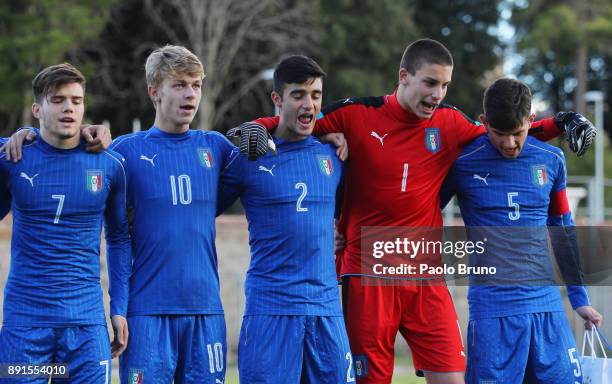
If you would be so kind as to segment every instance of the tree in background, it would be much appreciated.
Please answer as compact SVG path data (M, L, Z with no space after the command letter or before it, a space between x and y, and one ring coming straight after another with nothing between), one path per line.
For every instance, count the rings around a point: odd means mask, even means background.
M499 20L500 12L497 3L485 0L461 0L453 1L449 0L441 1L417 0L415 6L418 11L414 14L414 22L423 36L432 38L440 41L448 47L453 55L455 66L453 73L452 83L446 98L446 102L455 105L470 117L475 118L482 112L482 102L484 90L492 80L503 76L501 62L503 47L496 29Z
M419 36L413 20L414 6L413 2L403 2L391 0L320 0L316 3L317 15L317 24L322 36L320 55L317 59L328 75L324 84L324 95L325 103L353 96L376 96L391 92L397 85L400 58L407 44Z
M607 0L535 0L528 2L516 2L513 11L512 22L516 29L517 52L522 56L522 63L519 67L519 74L532 88L535 92L543 95L546 100L550 102L553 110L574 109L585 114L584 93L590 89L602 90L610 95L610 82L611 69L608 63L612 54L612 49L609 43L612 38L612 4Z
M306 1L274 0L167 0L163 1L141 0L127 0L114 10L114 15L98 45L83 47L90 61L98 63L100 76L96 79L104 90L96 95L98 99L107 98L110 102L96 110L96 114L109 116L115 133L124 133L131 122L130 116L152 121L153 110L147 96L144 75L144 60L151 50L161 45L168 44L184 45L195 53L203 62L206 75L204 82L203 95L195 128L223 130L248 118L258 117L252 110L261 111L265 104L267 113L271 113L269 94L262 71L273 67L282 55L292 52L304 52L316 45L317 32L309 27L308 9ZM125 103L132 107L119 111Z
M222 131L243 121L274 112L269 97L271 83L262 77L262 72L273 67L284 54L301 53L313 56L329 74L325 82L325 102L352 96L380 95L393 91L397 83L399 60L407 44L422 36L442 40L452 51L456 62L452 88L447 99L474 117L479 113L485 76L497 67L499 42L490 32L497 19L496 7L482 1L449 1L435 4L422 0L406 1L384 0L223 0L116 0L110 18L96 18L91 15L109 14L88 6L81 13L80 24L59 12L65 8L57 0L41 1L49 15L41 17L47 25L59 25L57 32L61 36L54 49L55 61L67 57L86 71L88 76L88 115L94 123L109 119L115 135L130 131L133 118L141 119L144 128L153 121L154 112L146 93L144 59L156 47L166 44L184 44L203 60L207 76L204 83L204 95L199 115L199 127L213 128ZM45 26L24 33L31 43L24 51L35 56L47 51L47 46L39 42L48 39ZM12 81L11 73L21 60L5 61L0 66L0 78ZM9 2L0 7L13 18L28 7ZM4 45L7 52L16 46L6 39ZM29 81L14 81L21 86L19 95ZM97 0L97 5L110 4L112 0ZM20 119L20 112L13 118L14 126ZM81 2L70 0L62 3L74 5ZM14 19L8 25L24 24ZM99 34L104 20L108 21ZM15 96L14 90L5 93Z
M19 124L32 122L30 107L33 102L31 92L31 79L42 67L52 65L71 58L70 54L84 41L96 38L105 23L114 0L5 0L0 3L0 56L0 78L2 82L0 93L0 120L5 123L4 130L5 135ZM87 77L92 68L81 68Z

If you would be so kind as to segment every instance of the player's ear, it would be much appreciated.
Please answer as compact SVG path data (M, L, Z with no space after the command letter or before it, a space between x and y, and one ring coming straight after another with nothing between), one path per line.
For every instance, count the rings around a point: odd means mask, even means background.
M410 75L407 69L405 68L400 68L399 71L399 78L398 80L400 85L407 85L409 80L409 75Z
M32 106L32 112L33 116L37 119L41 119L41 115L40 111L41 107L40 104L36 103L33 103Z
M528 118L529 127L531 127L532 124L535 120L535 115L536 117L535 113L532 113Z
M486 116L484 114L480 114L479 117L480 122L486 127L488 125L487 122Z
M154 105L156 105L159 101L159 96L158 91L156 86L149 85L147 90L148 92L148 94Z
M282 105L282 96L278 93L276 91L272 91L271 94L271 99L275 106L280 109Z

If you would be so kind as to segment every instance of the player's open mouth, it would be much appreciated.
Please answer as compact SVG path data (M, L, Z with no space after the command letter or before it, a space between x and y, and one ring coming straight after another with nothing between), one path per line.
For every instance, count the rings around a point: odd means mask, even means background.
M309 126L312 123L313 119L314 116L311 114L303 114L298 116L298 120L301 124Z
M180 108L181 110L190 111L191 111L195 110L195 106L191 105L181 105Z
M431 103L423 101L421 103L423 107L424 112L430 114L428 113L433 113L433 112L438 105L437 103Z
M76 121L72 118L66 117L65 118L61 118L59 121L63 123L73 123Z

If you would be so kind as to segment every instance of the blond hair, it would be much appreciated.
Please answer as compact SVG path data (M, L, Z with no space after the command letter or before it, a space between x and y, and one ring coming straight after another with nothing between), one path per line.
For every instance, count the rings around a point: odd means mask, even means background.
M184 47L171 45L167 45L153 51L147 58L145 66L146 78L148 86L158 86L165 78L179 74L186 74L192 76L198 76L203 79L205 77L203 65L196 55Z

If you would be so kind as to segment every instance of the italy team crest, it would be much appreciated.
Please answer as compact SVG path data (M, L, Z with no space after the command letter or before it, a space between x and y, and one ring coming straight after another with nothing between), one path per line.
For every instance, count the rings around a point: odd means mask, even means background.
M96 193L101 191L103 187L103 172L100 170L88 170L86 176L86 185L87 189L91 192Z
M532 167L532 174L534 183L539 186L543 186L547 184L548 178L546 170L546 167L543 165L537 165Z
M198 151L198 155L201 165L207 168L212 168L214 164L213 159L213 157L210 150L209 149L205 149L199 148Z
M132 369L130 369L129 374L128 383L131 384L142 384L143 382L143 375L142 370Z
M333 173L333 168L332 163L330 158L326 156L320 156L318 159L320 169L322 173L326 176L331 176Z
M425 145L427 150L433 153L437 153L441 147L440 134L439 128L426 128L425 133Z

